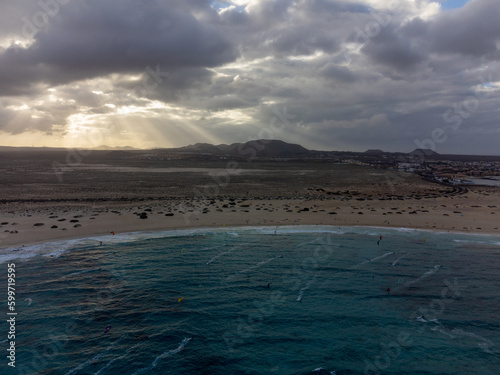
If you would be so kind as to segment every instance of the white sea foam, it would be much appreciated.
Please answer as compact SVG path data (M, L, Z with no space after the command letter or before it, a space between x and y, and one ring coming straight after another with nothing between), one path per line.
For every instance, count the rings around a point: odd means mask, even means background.
M398 258L391 264L391 267L395 267L398 263L400 260L401 259L404 257L402 256Z
M481 336L474 333L468 332L461 329L453 329L452 332L460 336L465 336L477 339L478 340L480 340L486 343L491 346L494 346L494 343L487 339Z
M216 260L222 256L230 253L234 251L235 250L237 249L235 248L234 248L230 250L219 254L216 256L212 258L207 262L206 263L207 265L212 263Z
M72 273L62 277L62 278L66 278L77 275L90 272L96 271L102 269L99 267L88 270L84 270Z
M142 342L139 343L133 346L128 349L127 350L124 355L117 357L108 362L108 363L97 372L93 375L97 375L101 374L101 373L115 362L127 357L128 353L129 353L134 349L142 344Z
M133 375L151 371L152 370L156 367L159 361L166 358L178 353L182 350L191 339L192 338L184 338L178 347L175 349L167 351L156 357L151 366L141 369L137 370Z
M398 291L404 288L407 288L412 285L428 277L433 275L438 272L441 268L441 265L435 265L433 269L426 272L420 277L418 279L412 280L406 283L400 287L397 288L393 291Z
M321 370L327 371L326 369L319 367L321 368L317 368L312 371L313 372L318 372L323 371ZM330 375L336 375L336 371L330 371Z
M312 279L307 283L305 287L302 288L299 292L299 294L296 300L299 301L301 301L303 297L304 292L314 283L317 277L317 275L315 275L313 279Z
M442 328L438 326L436 326L431 329L434 331L436 331L442 334L447 336L452 339L453 339L457 336L452 335L448 333Z
M376 261L384 258L390 255L394 254L394 252L389 252L377 257L376 257L372 259L369 259L358 264L350 268L354 269L358 268L361 266L371 262L375 262Z
M117 340L109 346L103 351L98 354L92 358L83 363L76 367L68 371L65 375L71 375L83 369L99 359L100 358L115 346L119 341L123 340L123 338L120 338Z
M102 269L99 267L97 268L90 269L88 270L84 270L72 273L61 277L57 279L49 280L38 283L30 284L33 285L39 285L51 283L61 281L71 277L74 276L82 274L97 271Z
M282 258L281 254L280 256L275 256L264 261L262 261L253 266L250 267L239 272L242 273L246 273L259 267L270 262L279 258Z

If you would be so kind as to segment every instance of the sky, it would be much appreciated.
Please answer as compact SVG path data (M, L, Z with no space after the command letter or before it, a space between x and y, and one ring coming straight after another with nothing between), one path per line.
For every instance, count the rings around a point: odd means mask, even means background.
M104 145L143 148L178 147L196 143L227 144L263 138L301 144L308 149L364 151L370 149L408 152L416 148L430 148L439 153L500 155L500 14L497 0L245 0L223 1L187 0L42 0L38 2L0 1L0 146L93 147Z

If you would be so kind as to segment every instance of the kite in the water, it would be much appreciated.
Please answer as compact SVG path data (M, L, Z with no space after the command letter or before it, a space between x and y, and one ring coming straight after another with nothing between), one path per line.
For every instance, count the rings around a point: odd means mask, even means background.
M111 325L109 325L105 328L107 329L103 332L105 333L109 332L110 328L111 330Z
M381 239L379 240L382 240L382 236L378 237Z

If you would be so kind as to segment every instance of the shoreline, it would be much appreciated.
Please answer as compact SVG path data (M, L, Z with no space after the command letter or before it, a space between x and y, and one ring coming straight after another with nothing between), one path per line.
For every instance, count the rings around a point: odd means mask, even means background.
M68 251L80 249L98 248L102 247L103 251L108 251L107 246L111 246L126 242L135 242L149 239L175 237L179 235L184 236L217 232L221 233L232 230L258 230L269 227L269 232L279 232L273 234L279 234L280 229L291 230L297 233L313 233L318 226L318 233L331 233L339 235L353 232L343 230L350 228L354 229L354 233L372 235L376 238L380 235L387 236L391 234L383 231L392 231L412 233L416 232L446 235L454 234L466 236L492 237L499 240L492 245L500 245L500 234L479 233L471 232L451 232L433 229L425 229L398 227L359 225L304 224L288 225L276 225L245 226L239 225L220 227L185 227L177 229L169 229L142 231L121 232L114 235L108 234L95 234L82 237L68 237L53 239L47 241L27 244L17 248L13 247L0 249L0 264L20 260L26 260L38 256L53 257L57 258ZM363 233L363 231L375 230L379 229L379 233ZM295 231L301 227L303 231ZM102 241L102 246L96 242Z
M496 196L459 197L454 198L434 198L426 200L318 200L296 199L194 199L182 201L171 201L155 200L132 204L114 204L106 202L90 205L76 204L44 207L43 205L14 207L0 207L0 250L45 244L50 242L75 240L121 233L152 232L187 229L237 227L301 225L312 225L376 227L392 229L397 228L468 234L500 236L499 224L496 213ZM141 215L148 218L141 219Z
M248 230L266 228L277 228L286 229L302 227L316 227L345 228L354 228L371 229L403 231L408 232L418 232L440 234L454 234L468 236L481 236L498 237L500 240L500 233L468 232L432 229L389 226L363 225L334 224L311 224L303 223L294 225L288 224L280 224L278 225L264 224L256 226L238 225L228 225L224 227L200 227L192 226L179 228L144 230L119 232L115 233L116 237L125 236L130 236L134 234L143 234L147 238L152 238L151 234L159 233L196 231L205 232L212 232L225 229L237 229ZM105 238L110 237L110 233L90 233L82 236L62 237L52 238L47 241L39 241L30 243L16 244L5 248L0 248L0 251L18 248L20 249L57 243L64 243L74 241L80 241Z

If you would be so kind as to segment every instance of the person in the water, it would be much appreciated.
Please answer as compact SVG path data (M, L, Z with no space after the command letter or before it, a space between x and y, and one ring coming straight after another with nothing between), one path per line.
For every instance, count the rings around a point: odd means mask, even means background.
M108 331L111 329L111 325L108 325L106 328L105 332L104 333L110 332Z

